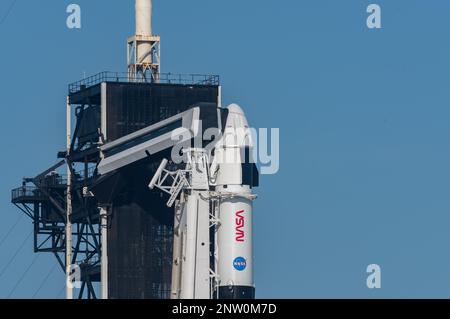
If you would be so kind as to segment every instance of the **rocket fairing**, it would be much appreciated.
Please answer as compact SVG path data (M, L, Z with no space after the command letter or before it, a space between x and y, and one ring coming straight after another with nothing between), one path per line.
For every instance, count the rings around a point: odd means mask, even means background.
M243 111L238 105L233 104L228 107L229 113L222 139L216 147L214 160L210 171L214 172L217 168L217 176L215 180L215 190L220 199L219 210L219 217L220 223L218 228L217 245L217 272L219 279L218 295L220 299L253 299L255 295L255 288L253 274L252 201L255 197L252 193L252 187L257 185L246 176L252 176L253 165L248 165L250 160L249 156L252 152L253 146L248 123Z
M252 201L240 195L245 193L250 194L248 190L241 186L232 186L226 191L233 191L237 193L236 197L232 197L222 200L220 207L220 213L219 217L221 222L218 232L218 255L219 299L253 299L255 296L255 289L253 277L253 255L252 232Z

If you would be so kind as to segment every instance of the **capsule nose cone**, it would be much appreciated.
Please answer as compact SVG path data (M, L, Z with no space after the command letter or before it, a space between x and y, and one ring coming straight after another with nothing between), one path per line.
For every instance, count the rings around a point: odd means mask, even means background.
M244 112L240 106L236 104L231 104L228 106L229 114L228 119L226 125L228 128L241 129L248 129L248 122L247 120Z
M228 107L229 112L232 113L239 115L241 115L245 117L245 114L241 107L237 104L230 104Z
M253 147L252 138L247 119L244 112L240 106L236 104L232 104L228 106L229 114L226 122L226 126L224 134L224 145L238 147Z

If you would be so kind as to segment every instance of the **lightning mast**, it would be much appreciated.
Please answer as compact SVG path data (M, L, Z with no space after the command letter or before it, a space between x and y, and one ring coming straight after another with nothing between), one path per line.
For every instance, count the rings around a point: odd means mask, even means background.
M136 34L128 39L127 51L128 67L128 78L133 81L152 82L159 82L160 74L160 37L156 35L153 35L152 26L152 0L135 0L136 28Z

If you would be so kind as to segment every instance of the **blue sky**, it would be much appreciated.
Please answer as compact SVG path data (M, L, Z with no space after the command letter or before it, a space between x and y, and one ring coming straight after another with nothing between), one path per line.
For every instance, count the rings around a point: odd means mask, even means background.
M162 72L221 74L225 103L237 102L245 109L251 125L257 128L281 128L280 172L275 175L262 177L255 208L255 279L259 298L349 298L450 298L450 168L450 108L450 47L449 4L445 1L406 0L388 1L343 0L219 1L154 0L154 30L162 36ZM69 83L104 70L124 71L126 66L126 38L134 32L134 1L40 0L17 0L10 13L0 25L1 53L0 101L3 112L0 122L1 167L0 198L0 241L6 236L21 214L10 202L10 190L20 185L22 177L35 175L56 161L56 153L65 145L65 97ZM56 262L51 255L33 255L30 237L31 222L24 217L0 245L0 297L49 298L63 297L64 277L59 269L51 271ZM65 9L69 3L78 3L82 9L82 30L67 30ZM382 7L382 30L369 30L366 26L366 6L375 2ZM382 267L382 289L370 291L366 286L366 266L374 262ZM0 2L0 21L14 1L5 0Z

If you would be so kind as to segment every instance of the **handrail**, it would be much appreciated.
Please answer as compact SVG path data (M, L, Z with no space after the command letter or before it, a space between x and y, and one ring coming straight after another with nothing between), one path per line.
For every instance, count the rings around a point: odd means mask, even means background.
M142 78L130 78L128 73L120 72L110 72L104 71L76 82L69 84L69 94L73 94L88 88L104 82L133 83L147 83L149 82ZM161 73L158 79L155 83L166 84L197 85L220 85L220 79L218 75L185 74Z

